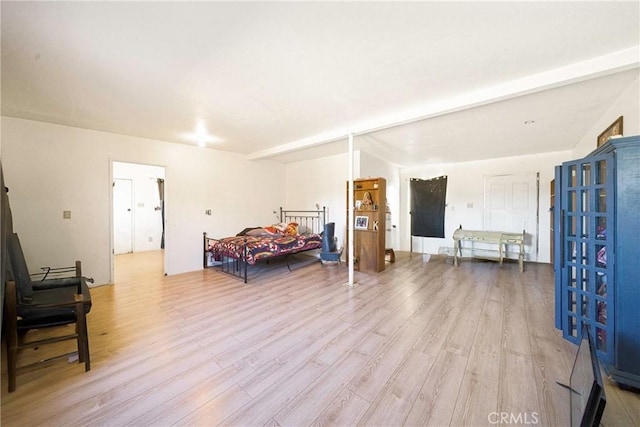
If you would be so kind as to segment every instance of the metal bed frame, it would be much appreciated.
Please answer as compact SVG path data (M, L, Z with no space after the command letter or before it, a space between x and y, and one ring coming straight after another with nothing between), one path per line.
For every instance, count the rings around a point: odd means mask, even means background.
M285 210L280 206L280 222L284 223L297 222L299 227L305 227L315 234L321 234L324 230L324 226L326 223L326 207L318 208L315 210ZM236 258L225 254L221 254L221 259L212 267L217 267L219 271L241 279L247 284L248 271L246 239L245 237L240 257ZM208 268L208 249L211 243L220 240L208 237L206 231L203 234L203 268ZM268 262L271 259L285 257L289 271L291 270L288 260L289 255L291 255L315 249L306 249L306 250L270 257L264 260Z

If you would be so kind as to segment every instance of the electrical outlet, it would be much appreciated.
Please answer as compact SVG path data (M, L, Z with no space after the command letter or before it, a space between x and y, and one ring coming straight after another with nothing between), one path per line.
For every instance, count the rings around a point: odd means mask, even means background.
M151 236L148 237L148 242L153 242L153 237Z
M71 212L70 210L67 210L63 211L63 219L71 219Z

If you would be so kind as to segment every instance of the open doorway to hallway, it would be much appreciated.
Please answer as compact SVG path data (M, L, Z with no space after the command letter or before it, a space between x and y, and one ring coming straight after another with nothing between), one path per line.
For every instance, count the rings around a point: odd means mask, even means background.
M164 260L165 238L165 207L164 189L165 167L113 161L112 166L113 187L112 196L112 227L113 232L112 245L112 282L117 284L119 275L116 269L123 263L115 262L117 258L127 257L143 261L144 257L130 257L131 254L151 252L158 252L160 259ZM158 265L160 275L164 273L164 261Z

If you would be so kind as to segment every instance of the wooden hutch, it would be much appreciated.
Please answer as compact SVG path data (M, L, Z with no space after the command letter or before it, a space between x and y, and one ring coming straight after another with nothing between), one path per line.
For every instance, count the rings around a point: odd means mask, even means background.
M364 178L354 180L354 199L355 203L354 210L354 253L356 269L369 272L382 272L385 268L385 245L386 223L386 180L382 178ZM347 206L349 206L349 185L347 181ZM347 225L349 215L347 209Z

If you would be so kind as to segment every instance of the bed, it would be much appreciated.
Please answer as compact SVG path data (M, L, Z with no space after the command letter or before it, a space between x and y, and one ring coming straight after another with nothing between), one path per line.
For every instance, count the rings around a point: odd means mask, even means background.
M326 207L314 210L286 210L280 208L279 223L267 226L246 228L235 236L220 238L210 238L203 232L203 268L213 267L222 272L232 275L241 279L247 284L248 267L255 266L258 262L284 256L290 271L288 256L294 254L322 248L322 235L326 219Z

